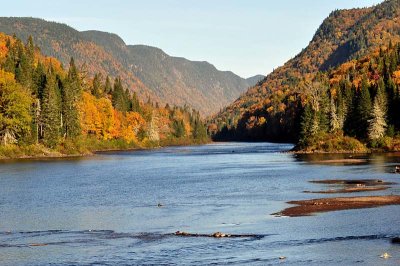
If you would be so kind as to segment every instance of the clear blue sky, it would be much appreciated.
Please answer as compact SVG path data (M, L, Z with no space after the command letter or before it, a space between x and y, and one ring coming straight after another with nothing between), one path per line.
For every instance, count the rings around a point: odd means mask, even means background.
M267 74L301 51L308 43L324 18L328 16L331 11L338 9L370 6L382 0L130 0L11 0L3 2L0 11L0 16L24 16L37 17L68 24L79 30L86 30L93 29L115 33L121 36L127 44L144 44L159 47L171 55L185 57L192 60L208 61L221 70L230 70L244 77L260 74Z

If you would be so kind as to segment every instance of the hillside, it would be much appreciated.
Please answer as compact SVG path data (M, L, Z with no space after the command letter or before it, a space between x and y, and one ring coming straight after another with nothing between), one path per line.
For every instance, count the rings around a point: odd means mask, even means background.
M75 58L78 66L91 77L98 72L103 75L120 76L130 89L137 92L140 98L145 102L149 96L153 101L161 102L161 104L188 105L198 110L204 115L209 115L218 111L236 98L249 87L254 85L253 80L246 80L230 72L219 71L212 65L206 62L194 62L181 58L171 57L158 48L139 45L127 45L118 35L97 31L86 31L80 32L66 25L33 18L0 18L0 31L10 35L14 34L25 42L31 34L34 41L41 49L44 54L59 59L66 67L71 57Z
M309 90L307 86L307 81L313 80L317 72L334 68L349 60L362 57L374 51L383 45L388 45L390 41L397 43L400 39L400 0L390 0L373 7L368 8L334 11L321 25L307 47L292 59L269 75L261 82L254 87L250 88L247 92L213 118L210 124L210 131L214 132L217 139L290 141L294 142L299 139L300 121L300 110L305 104L304 99Z

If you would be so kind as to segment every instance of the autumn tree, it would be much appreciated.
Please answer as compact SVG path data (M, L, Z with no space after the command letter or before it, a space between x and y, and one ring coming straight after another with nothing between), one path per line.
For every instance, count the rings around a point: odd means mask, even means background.
M387 115L387 98L385 92L384 83L382 79L378 84L377 92L374 101L373 105L371 119L367 122L369 122L368 133L369 140L374 141L378 140L384 136L386 131L387 125L386 119Z
M0 70L0 136L2 144L5 145L15 143L22 140L30 134L31 127L30 126L32 119L30 111L32 100L29 92L19 84L15 82L12 74Z

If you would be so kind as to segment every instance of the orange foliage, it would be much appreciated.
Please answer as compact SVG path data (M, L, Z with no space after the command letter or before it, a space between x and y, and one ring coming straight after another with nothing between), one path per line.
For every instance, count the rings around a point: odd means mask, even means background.
M393 78L394 82L398 85L400 85L400 70L396 71L393 73Z

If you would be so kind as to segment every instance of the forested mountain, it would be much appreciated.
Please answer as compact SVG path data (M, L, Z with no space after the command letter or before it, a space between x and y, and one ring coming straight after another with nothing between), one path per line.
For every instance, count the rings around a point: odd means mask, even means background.
M92 77L97 73L114 77L120 76L124 83L128 88L137 92L140 99L145 100L149 97L153 100L163 104L167 103L177 105L189 105L198 110L204 115L209 115L216 112L235 99L249 87L254 85L253 80L247 80L240 77L231 72L218 71L214 66L206 62L196 62L169 56L160 49L141 45L126 45L118 35L97 31L88 31L80 32L66 25L33 18L0 18L0 31L10 35L14 34L23 41L32 36L34 41L41 49L45 55L54 57L60 60L64 66L68 65L70 57L74 57L79 68Z
M309 84L314 84L319 79L325 86L333 70L344 63L370 55L381 48L385 50L389 43L395 44L400 41L400 0L389 0L373 7L347 10L336 10L323 22L307 47L292 59L269 75L261 82L250 89L243 95L213 118L210 124L209 130L215 133L215 139L224 140L228 139L245 140L298 141L300 136L302 116L313 92L321 93ZM355 90L359 89L359 80L350 74L345 79L355 86Z
M186 107L178 107L162 106L150 101L144 103L139 101L135 92L131 93L123 84L123 80L119 76L113 79L106 75L98 73L92 78L78 69L73 58L69 61L68 70L64 69L61 63L55 58L42 55L39 48L35 45L32 38L25 43L16 38L0 33L0 142L0 157L14 157L16 152L18 156L43 154L48 149L66 154L78 154L99 149L138 147L152 145L201 142L207 140L207 133L198 111Z

